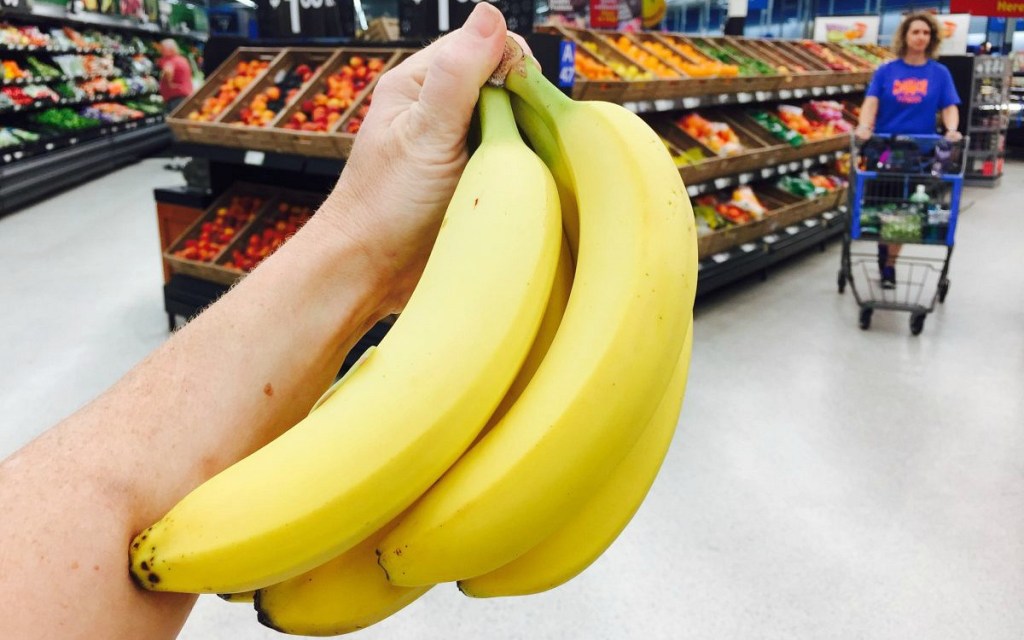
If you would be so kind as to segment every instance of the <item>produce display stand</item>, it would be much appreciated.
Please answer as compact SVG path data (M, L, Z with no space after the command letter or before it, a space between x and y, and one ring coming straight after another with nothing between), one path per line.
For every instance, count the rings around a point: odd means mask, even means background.
M746 185L765 196L769 214L755 224L736 226L700 239L700 294L751 274L765 275L770 266L792 255L813 248L842 233L845 193L842 189L806 200L775 191L779 178L807 171L831 172L848 147L848 137L839 135L792 145L777 140L749 116L750 108L774 109L777 105L822 98L842 99L857 104L871 73L867 62L846 73L831 71L793 41L764 42L741 38L698 37L696 42L707 48L720 46L723 60L732 52L744 60L759 59L761 69L770 64L771 74L753 77L672 77L629 80L618 74L605 81L589 81L578 74L569 92L574 98L614 100L656 125L695 110L716 109L710 113L729 122L748 144L743 153L721 158L707 149L703 161L679 167L690 197ZM328 142L342 130L344 118L328 133L304 133L311 142L302 145L278 142L292 133L274 125L244 139L202 134L217 129L240 129L220 122L188 124L195 129L182 135L174 148L176 154L209 159L212 193L221 194L238 180L326 195L337 181L350 145ZM557 80L562 42L577 42L576 55L594 62L612 61L644 68L612 42L623 34L547 27L531 35L527 40L549 78ZM696 47L690 35L654 33L627 37L639 56L654 55L660 43L686 60L687 46ZM401 42L387 45L346 41L331 51L331 66L340 52L388 52L388 69L416 49L416 43ZM168 269L168 312L183 316L180 291L194 276ZM186 105L172 114L172 126L178 133ZM327 70L323 69L304 91L309 95ZM223 112L232 114L246 98L241 96ZM371 85L348 112L373 95ZM278 113L273 125L288 121L289 113ZM676 138L681 144L693 142L680 131ZM275 49L278 55L288 55L289 47ZM195 207L192 215L201 216L206 208ZM663 61L668 68L679 70L671 61ZM211 84L216 84L217 71L211 74ZM308 50L311 43L295 43Z
M151 72L139 70L134 57L151 53L152 45L160 38L173 37L194 42L203 42L207 35L189 32L165 32L155 25L119 17L68 12L64 6L38 2L16 9L0 7L0 22L22 29L39 28L47 42L0 41L0 57L19 67L22 75L2 78L0 85L7 91L44 87L56 98L58 90L85 82L95 88L101 82L124 77L128 90L83 93L80 87L56 99L42 98L0 106L0 128L10 131L9 127L37 135L39 139L30 139L27 134L15 145L8 139L0 149L0 216L46 196L138 160L168 146L172 139L163 114L148 99L155 94L157 79ZM47 110L61 108L77 114L95 103L123 103L127 101L145 103L141 117L119 122L106 111L96 126L80 127L55 126ZM85 73L68 71L56 63L56 56L86 56L103 61L111 70L90 69ZM74 28L73 38L97 32L102 38L86 42L52 37L49 31ZM40 63L52 69L45 74L37 72L32 65Z

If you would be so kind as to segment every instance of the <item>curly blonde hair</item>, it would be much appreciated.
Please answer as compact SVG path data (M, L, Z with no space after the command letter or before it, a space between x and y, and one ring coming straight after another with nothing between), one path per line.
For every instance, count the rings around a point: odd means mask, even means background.
M930 27L931 35L925 54L929 58L935 58L942 39L942 33L939 23L933 14L926 12L916 12L905 16L893 37L892 46L893 51L901 58L906 55L907 50L906 37L911 24L916 21L925 22Z

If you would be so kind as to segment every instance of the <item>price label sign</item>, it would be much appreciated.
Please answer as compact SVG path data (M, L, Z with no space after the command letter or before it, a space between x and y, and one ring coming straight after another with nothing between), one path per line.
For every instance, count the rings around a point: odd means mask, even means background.
M714 181L714 185L716 189L723 189L730 185L731 181L727 178L719 178Z
M799 227L794 226L790 226L785 229L786 233L790 235L794 235L799 232Z
M671 100L663 99L661 100L655 100L654 104L656 111L666 111L673 110L676 105L675 101Z
M690 197L695 197L701 194L701 188L697 185L692 185L687 188L687 192Z
M730 259L729 253L719 253L713 255L711 259L717 264L722 264Z
M752 102L753 98L752 94L748 93L737 93L737 101L742 104L743 103L747 103Z
M689 97L682 100L683 108L689 109L693 109L698 107L702 104L700 98L693 97Z
M752 181L754 177L754 173L744 173L739 175L738 182L739 180L739 184L743 185L747 184Z
M265 160L265 154L263 151L249 150L245 152L243 160L244 164L255 166L262 166Z
M575 75L575 41L562 40L560 46L560 50L558 82L558 86L564 88L570 88L574 85Z
M749 253L753 251L757 248L756 244L752 243L746 243L742 245L741 244L740 249L745 253Z

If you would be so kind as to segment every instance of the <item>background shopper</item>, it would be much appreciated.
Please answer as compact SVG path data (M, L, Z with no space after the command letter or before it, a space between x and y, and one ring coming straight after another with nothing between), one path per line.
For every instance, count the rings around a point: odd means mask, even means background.
M882 65L875 71L866 93L855 134L858 139L867 140L876 134L932 135L936 133L936 113L940 114L946 139L958 142L962 137L959 131L959 99L949 69L934 60L941 41L940 27L932 14L922 12L906 15L893 37L893 48L899 58ZM879 264L883 288L895 288L895 264L902 244L879 243Z
M193 92L192 73L191 66L188 61L181 53L175 40L168 38L160 43L162 56L158 62L160 69L159 91L167 106L168 114L172 111L187 97Z

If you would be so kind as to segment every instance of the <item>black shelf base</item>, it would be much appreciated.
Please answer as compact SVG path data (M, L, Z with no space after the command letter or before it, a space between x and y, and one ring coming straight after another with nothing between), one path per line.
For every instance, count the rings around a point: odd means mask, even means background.
M147 157L168 146L172 142L169 128L163 123L142 128L113 130L105 135L57 150L17 161L0 168L0 215L7 214L39 200L125 165Z
M208 281L178 274L174 274L164 286L165 309L168 315L169 330L173 331L179 327L179 320L186 322L197 315L226 292L228 287ZM378 345L391 328L392 322L386 318L374 325L365 335L361 337L346 356L338 375L343 375L369 347Z

